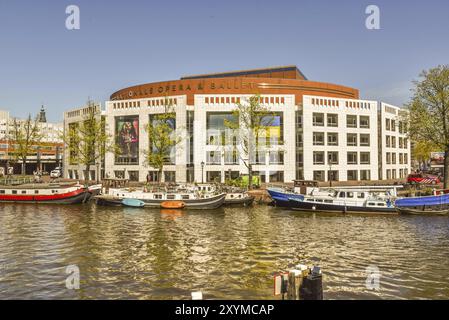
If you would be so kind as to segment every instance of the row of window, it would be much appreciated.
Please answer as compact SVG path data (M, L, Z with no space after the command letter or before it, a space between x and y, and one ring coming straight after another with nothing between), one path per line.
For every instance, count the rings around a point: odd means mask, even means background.
M396 148L396 141L397 141L395 136L391 136L387 135L386 138L386 147L389 148ZM409 139L400 137L398 138L399 144L399 148L402 149L408 149L408 140Z
M359 140L357 134L351 133L347 133L347 146L358 146L358 139L360 142L359 146L366 147L370 146L370 134L360 134ZM313 146L325 146L325 132L313 132ZM327 146L339 146L339 133L329 132L326 134L327 138ZM297 137L302 139L302 133Z
M386 164L396 164L397 162L397 158L396 153L391 153L387 152L386 155ZM399 160L399 164L408 164L408 154L406 153L399 153L399 157L398 155Z
M387 169L386 172L386 179L389 180L394 180L398 178L397 175L397 170L395 169ZM402 179L406 178L408 175L409 174L408 169L404 168L405 169L399 169L399 178Z
M347 180L350 181L355 181L359 180L362 181L366 181L371 179L371 171L369 170L348 170L347 173ZM335 170L331 170L327 171L327 181L339 181L339 171ZM318 170L320 171L314 171L313 174L313 180L318 181L325 181L325 177L326 171L322 170Z
M326 120L327 127L338 127L338 122L339 114L329 114L325 115L324 113L313 113L313 126L325 126L325 118ZM358 128L356 127L367 129L365 128L370 128L370 117L368 116L346 115L346 126L349 128ZM359 118L359 121L356 119Z
M362 164L365 165L370 164L370 152L347 152L347 164L350 165ZM313 151L313 165L325 165L326 161L325 152L323 151ZM333 152L327 152L327 165L339 165L339 152L331 151Z
M321 106L325 106L338 107L341 105L340 104L339 100L328 99L316 98L312 98L312 105L317 106L315 105ZM349 101L345 101L345 106L349 108L357 108L370 109L371 105L370 103L366 102Z

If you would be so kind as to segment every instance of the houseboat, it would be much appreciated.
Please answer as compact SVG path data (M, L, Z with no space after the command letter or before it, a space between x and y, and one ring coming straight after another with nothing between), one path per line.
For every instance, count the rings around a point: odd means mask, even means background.
M23 185L7 186L0 186L0 202L5 203L31 203L54 204L72 204L81 203L89 199L91 195L89 189L79 184L71 184L67 185L57 184L21 184Z

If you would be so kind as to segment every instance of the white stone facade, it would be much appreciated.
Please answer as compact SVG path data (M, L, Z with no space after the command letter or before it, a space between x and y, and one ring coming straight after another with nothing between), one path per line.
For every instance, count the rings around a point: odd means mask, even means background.
M329 179L341 181L374 180L386 179L388 170L397 170L396 178L405 177L410 171L410 142L406 140L406 147L399 148L399 138L405 139L405 133L393 132L385 132L379 124L384 123L386 118L398 118L399 108L372 101L312 96L304 96L302 101L295 101L295 95L261 95L261 102L280 118L282 123L282 143L270 145L260 153L263 154L253 168L261 176L264 182L290 182L295 179L329 181ZM236 107L236 102L246 100L251 95L195 95L194 105L187 105L185 95L154 98L108 101L105 110L107 127L111 135L115 135L117 116L126 120L138 119L138 155L134 163L118 163L115 155L109 152L105 158L105 172L108 177L124 177L145 182L148 173L156 171L145 163L145 152L149 147L146 129L151 114L164 113L164 99L171 99L176 116L176 133L185 138L176 148L174 164L165 166L162 181L192 182L210 181L218 179L223 183L229 174L247 174L248 170L241 158L230 161L227 155L228 146L215 145L207 142L211 135L208 131L208 115L216 113L231 113ZM398 153L395 167L387 163L385 134L397 136L396 147L390 146L389 153ZM399 154L407 154L407 162L399 164ZM387 105L397 111L396 115L385 112ZM193 137L193 142L189 139L190 133ZM136 120L132 123L137 126Z

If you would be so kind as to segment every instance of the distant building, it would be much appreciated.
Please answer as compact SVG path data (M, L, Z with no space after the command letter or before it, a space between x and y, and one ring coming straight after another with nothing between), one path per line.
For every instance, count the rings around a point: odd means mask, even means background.
M33 152L28 156L26 167L26 173L31 175L34 171L49 172L55 168L62 165L63 146L61 137L63 130L62 124L46 122L46 118L45 111L42 106L41 112L38 117L40 133L43 137L39 145L33 146ZM16 159L11 155L14 148L14 143L11 139L11 131L13 128L13 122L15 118L11 117L8 111L0 111L0 166L6 172L8 166L14 168L14 173L17 174L21 173L21 161ZM21 122L27 121L22 119L15 119Z
M100 177L104 177L104 159L100 160L100 162L91 166L90 172L85 172L85 165L77 163L76 157L70 154L70 150L66 147L64 150L64 161L63 176L70 179L83 180L96 180L98 173ZM100 103L93 103L93 105L87 105L64 112L64 125L63 123L64 133L66 136L71 126L75 125L85 120L86 115L90 113L90 108L95 108L95 112L97 116L97 120L100 121L105 116Z

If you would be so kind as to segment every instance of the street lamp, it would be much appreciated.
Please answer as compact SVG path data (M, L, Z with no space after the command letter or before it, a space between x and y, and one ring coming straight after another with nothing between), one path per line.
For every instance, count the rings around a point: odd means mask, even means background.
M201 163L202 177L202 183L204 183L204 168L205 164L203 160Z

